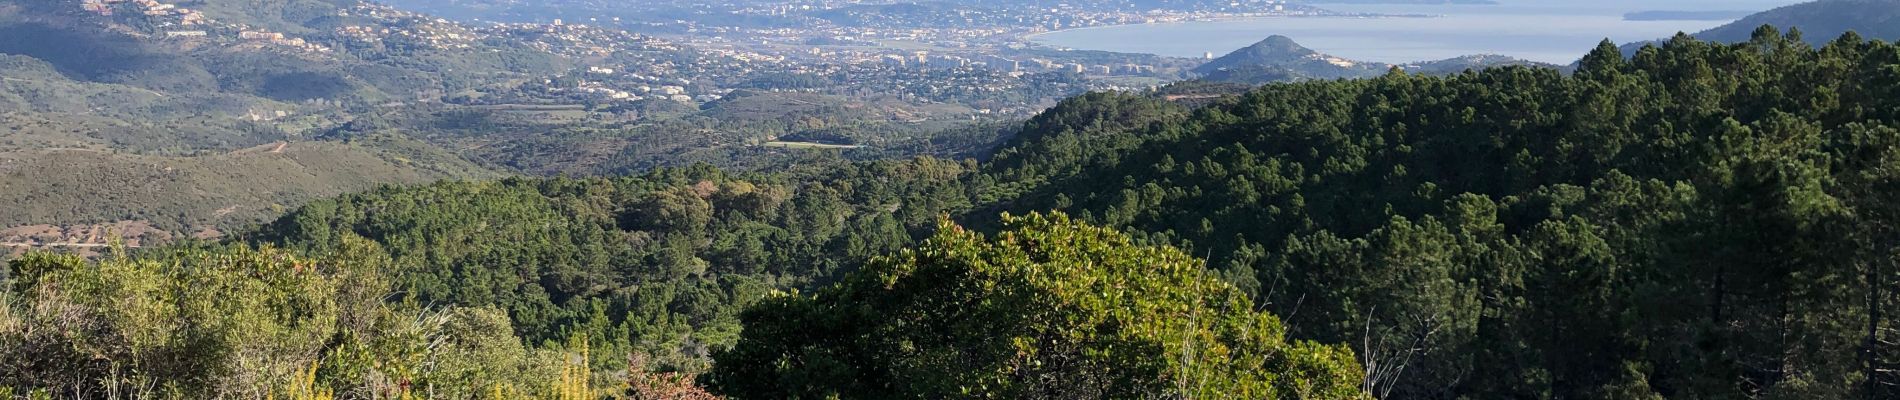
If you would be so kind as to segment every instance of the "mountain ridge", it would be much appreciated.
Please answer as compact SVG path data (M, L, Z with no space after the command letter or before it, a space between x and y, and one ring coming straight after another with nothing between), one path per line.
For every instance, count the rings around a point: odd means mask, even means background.
M1900 0L1819 0L1813 2L1790 5L1750 15L1734 22L1693 34L1698 39L1728 43L1735 43L1750 40L1756 29L1762 26L1773 26L1783 30L1798 29L1803 34L1802 39L1812 45L1819 45L1839 37L1850 30L1866 38L1892 41L1900 38Z
M1850 30L1862 38L1892 41L1900 40L1900 0L1818 0L1784 6L1752 14L1724 25L1691 34L1684 32L1681 36L1723 43L1738 43L1751 40L1762 27L1771 26L1779 32L1799 31L1801 41L1811 46L1820 46L1841 37ZM1660 46L1672 38L1659 38L1651 40L1622 44L1620 48L1625 57L1633 56L1645 46Z

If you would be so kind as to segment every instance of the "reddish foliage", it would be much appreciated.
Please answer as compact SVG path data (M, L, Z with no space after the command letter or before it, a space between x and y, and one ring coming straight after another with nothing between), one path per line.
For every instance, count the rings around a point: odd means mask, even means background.
M636 400L720 400L721 398L706 391L695 383L693 375L671 372L652 372L647 370L645 357L641 355L633 355L630 359L628 375L629 397Z

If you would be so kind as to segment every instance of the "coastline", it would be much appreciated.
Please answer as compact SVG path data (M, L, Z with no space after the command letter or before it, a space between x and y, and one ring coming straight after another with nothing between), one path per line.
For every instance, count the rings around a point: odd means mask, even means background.
M1254 43L1238 37L1277 34L1295 38L1302 45L1322 53L1353 60L1398 64L1445 59L1477 54L1497 54L1530 61L1560 65L1572 62L1607 37L1620 43L1647 40L1683 31L1699 31L1720 21L1630 21L1615 13L1593 13L1584 18L1533 11L1485 14L1392 15L1350 14L1214 16L1177 20L1093 26L1035 32L1020 31L1013 43L1028 48L1042 50L1077 50L1149 55L1180 59L1197 59L1208 53L1218 54ZM1499 30L1514 32L1505 36L1493 33ZM1215 25L1206 29L1183 26Z
M1160 26L1196 23L1286 19L1375 19L1398 18L1443 18L1447 15L1407 14L1340 14L1338 15L1268 15L1226 16L1199 18L1176 21L1150 22L1102 25L1061 29L1037 32L1020 35L1016 39L1025 43L1040 46L1052 46L1037 42L1037 38L1052 34L1103 29L1142 26Z

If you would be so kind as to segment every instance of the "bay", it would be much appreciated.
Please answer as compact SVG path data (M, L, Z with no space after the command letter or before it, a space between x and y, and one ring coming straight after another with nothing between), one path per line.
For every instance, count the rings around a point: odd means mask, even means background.
M1495 54L1564 65L1580 58L1603 39L1624 43L1665 38L1680 32L1692 33L1719 26L1729 21L1624 21L1623 14L1636 11L1763 10L1797 2L1792 0L1678 1L1615 0L1582 2L1513 0L1494 5L1323 5L1329 9L1347 12L1395 14L1430 14L1438 17L1417 18L1274 17L1159 24L1126 25L1059 31L1035 36L1031 40L1051 47L1151 54L1178 57L1200 57L1208 53L1218 56L1273 35L1283 35L1320 52L1355 60L1395 63L1435 60L1478 54Z

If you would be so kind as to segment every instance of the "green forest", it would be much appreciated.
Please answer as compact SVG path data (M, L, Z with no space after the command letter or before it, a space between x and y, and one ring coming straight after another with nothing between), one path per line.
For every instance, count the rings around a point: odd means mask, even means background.
M1094 93L1070 99L1023 123L1014 136L979 158L848 159L818 156L769 171L741 172L701 164L620 177L507 179L387 187L314 202L228 240L109 252L94 259L37 252L12 261L0 280L0 398L591 399L1049 398L1528 399L1827 399L1900 397L1900 294L1900 45L1846 34L1816 47L1800 34L1762 27L1746 42L1719 45L1682 35L1628 55L1606 41L1570 71L1511 65L1444 76L1393 71L1375 78L1270 84L1206 104L1171 103L1160 93Z

